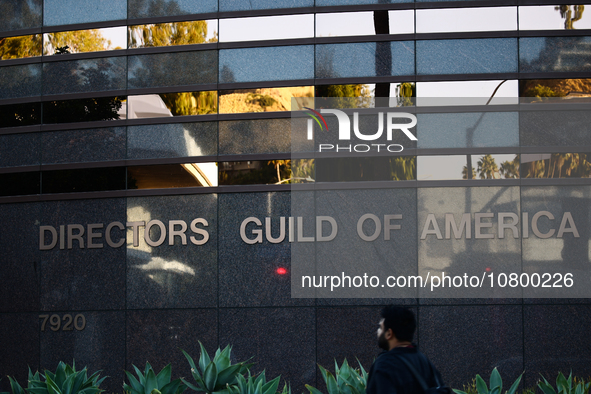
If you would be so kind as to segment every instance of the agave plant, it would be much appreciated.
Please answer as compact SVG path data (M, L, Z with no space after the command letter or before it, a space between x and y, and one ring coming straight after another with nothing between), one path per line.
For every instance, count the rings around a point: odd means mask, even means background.
M237 382L236 386L230 386L230 390L232 394L277 394L278 387L280 382L280 376L277 377L270 381L266 382L265 371L261 372L257 377L252 377L249 370L247 379L244 375L237 375ZM286 383L281 394L291 394L291 390Z
M71 366L59 361L55 374L47 370L42 375L38 371L33 375L29 367L28 384L26 390L22 388L18 382L10 377L9 378L13 394L97 394L103 391L98 387L105 378L99 379L100 370L88 377L86 367L79 371L75 371L75 361Z
M126 371L125 372L131 385L124 383L123 387L126 392L132 394L181 394L188 387L182 383L181 379L176 379L171 382L171 365L169 364L160 371L157 375L150 364L146 361L146 366L143 374L134 364L133 367L139 379L135 378L132 373ZM153 393L154 389L157 392Z
M242 362L235 364L231 364L231 348L229 345L221 351L219 347L212 360L203 345L199 342L201 351L199 361L199 369L196 365L191 356L184 351L182 351L191 366L191 372L196 382L196 385L190 383L183 379L182 382L193 390L204 392L210 394L216 392L217 394L222 393L231 394L231 387L237 384L238 376L242 376L247 372L252 365Z
M366 390L367 377L367 373L361 364L358 359L359 370L350 367L346 358L340 368L335 359L335 376L320 365L318 366L320 370L327 387L328 394L365 394ZM310 385L305 385L311 394L322 394L322 392Z
M479 376L481 375L476 375L476 387L478 394L502 394L502 379L499 372L498 372L497 368L494 368L491 374L490 379L490 389L484 380ZM521 374L512 385L508 391L506 391L506 394L514 394L517 389L520 382L523 374ZM453 389L456 394L466 394L464 391Z
M569 375L568 379L560 372L557 378L556 382L556 386L557 390L542 376L543 382L538 383L538 387L542 390L544 394L584 394L589 392L590 385L591 383L585 383L584 381L574 382L573 383L572 372Z

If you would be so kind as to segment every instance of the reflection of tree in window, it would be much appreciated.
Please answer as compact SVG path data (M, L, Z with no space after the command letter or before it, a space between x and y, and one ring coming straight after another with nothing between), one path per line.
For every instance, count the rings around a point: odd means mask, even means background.
M4 60L29 57L37 56L41 56L41 51L42 35L39 34L33 35L13 37L6 37L0 38L0 60Z
M97 29L92 29L90 30L85 30L58 32L46 34L43 51L45 55L51 55L56 54L58 48L68 47L68 53L77 53L101 51L109 49L111 45L111 41L103 37L101 31ZM118 47L114 49L123 49Z
M32 0L21 0L17 1L0 1L0 26L2 26L2 30L17 30L35 27L41 25L42 5L42 1Z
M125 98L117 97L102 97L98 98L91 98L74 100L54 101L43 103L43 123L60 123L83 122L93 121L116 120L120 118L118 111L122 108L122 103Z
M167 107L169 109L173 116L182 116L195 115L212 114L217 113L217 91L203 91L201 92L185 92L160 94L160 96Z
M519 178L520 159L517 154L513 161L505 161L501 163L499 171L501 176L506 179L515 179Z
M544 79L540 80L520 80L520 97L534 97L538 98L553 97L560 97L571 96L586 97L591 95L591 79Z
M416 97L416 87L415 83L405 82L406 83L401 83L396 87L396 91L397 105L400 106L410 106L414 105L413 98Z
M583 15L584 9L584 5L573 5L574 9L571 9L571 5L559 5L554 8L559 11L562 19L565 19L565 29L569 30L574 28L573 23L581 19ZM574 10L574 15L572 14Z
M208 26L207 21L188 21L186 22L178 22L130 26L128 30L128 36L129 48L153 47L195 44L210 42L217 42L217 32L212 39L207 40L208 30Z
M390 159L391 177L392 180L412 180L416 179L416 156L409 156L405 157L397 157Z
M225 162L220 164L219 179L219 185L236 185L259 184L274 184L278 182L276 168L273 161L250 161L248 162ZM280 176L283 179L290 177L290 169L285 166L279 166Z
M494 158L489 154L488 154L481 157L477 164L477 173L481 179L497 179L500 177L498 167L496 163Z
M468 170L467 166L463 166L462 173L462 179L476 179L476 171L472 166L471 168L472 172L471 177L468 177Z
M0 106L0 118L3 122L0 122L0 127L15 127L40 124L40 119L41 107L40 103L29 103L25 104L21 104Z
M369 85L361 84L349 84L347 85L321 85L315 87L315 93L316 97L329 97L334 99L329 101L332 108L370 108L373 102L372 95Z
M588 178L591 174L591 164L588 160L590 153L556 153L551 155L549 159L532 161L527 163L522 163L522 174L524 178Z
M133 0L133 2L130 1L130 8L133 3L133 10L135 13L134 17L151 16L165 16L176 15L191 14L191 10L182 10L177 1L171 0Z

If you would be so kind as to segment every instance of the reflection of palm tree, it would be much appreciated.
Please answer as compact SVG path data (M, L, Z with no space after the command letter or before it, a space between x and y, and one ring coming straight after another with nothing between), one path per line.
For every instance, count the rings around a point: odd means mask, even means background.
M549 159L534 161L524 164L523 177L526 178L586 178L591 176L591 164L587 159L589 154L585 153L556 153L551 155Z
M497 165L492 155L488 154L480 158L480 159L477 163L478 166L477 171L481 179L493 179L498 178L498 173L499 173Z
M279 184L282 180L280 169L281 165L282 166L289 170L289 169L291 162L290 160L272 160L267 163L273 165L274 165L276 169L278 182Z
M391 178L393 180L412 180L416 179L416 156L408 156L406 157L397 157L390 160Z
M472 167L471 166L472 173L470 177L468 177L468 170L467 166L463 166L462 173L462 179L475 179L476 177L476 172L474 168Z
M561 5L554 8L560 11L561 18L565 19L565 29L569 30L574 28L573 23L581 19L583 15L584 9L584 5L574 5L574 18L572 15L571 5Z
M517 154L513 161L505 161L501 163L500 168L500 174L506 179L514 179L519 178L519 172L520 162L519 157Z

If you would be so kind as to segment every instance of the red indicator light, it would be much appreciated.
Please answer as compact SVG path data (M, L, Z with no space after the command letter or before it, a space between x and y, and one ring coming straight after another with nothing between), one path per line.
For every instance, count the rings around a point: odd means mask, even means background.
M283 275L287 273L287 270L284 268L279 268L276 270L277 274Z
M486 270L484 271L490 272L491 270L492 269L488 267L484 269Z

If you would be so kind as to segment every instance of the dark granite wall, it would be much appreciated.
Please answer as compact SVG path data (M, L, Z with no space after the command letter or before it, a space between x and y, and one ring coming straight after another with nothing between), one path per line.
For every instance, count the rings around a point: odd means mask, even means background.
M375 335L381 305L391 302L412 307L418 315L417 343L441 371L446 382L459 389L478 373L487 378L494 367L498 367L507 385L525 370L524 387L533 386L541 373L553 380L558 370L586 377L591 374L591 338L587 333L591 318L590 300L520 299L400 299L291 299L289 275L278 275L275 270L280 267L290 269L290 247L289 243L246 245L238 234L241 221L248 216L289 216L292 195L288 192L274 192L84 200L0 205L0 282L0 374L14 376L24 385L28 367L54 370L59 360L88 366L90 370L101 369L109 378L103 383L107 392L122 392L123 370L145 365L148 360L157 370L172 362L174 376L190 377L189 367L180 348L197 358L200 340L211 353L218 346L232 345L235 360L254 359L254 371L266 370L269 377L278 375L290 382L295 394L305 391L304 383L324 387L316 363L330 368L345 358L355 365L357 357L368 370L378 352ZM178 236L174 245L150 246L145 243L142 230L138 247L79 249L75 240L72 249L39 251L39 225L87 224L159 219L166 223L177 218L189 222L198 217L207 219L210 239L205 245L181 245ZM64 319L58 331L53 331L49 321L41 332L42 315L84 315L87 326L82 330L64 331ZM555 196L563 199L568 190L548 188L544 202ZM155 226L149 234L154 241L161 235ZM535 190L523 190L525 198L531 199ZM0 383L3 392L9 389L6 377ZM125 232L114 229L113 238L123 237Z

